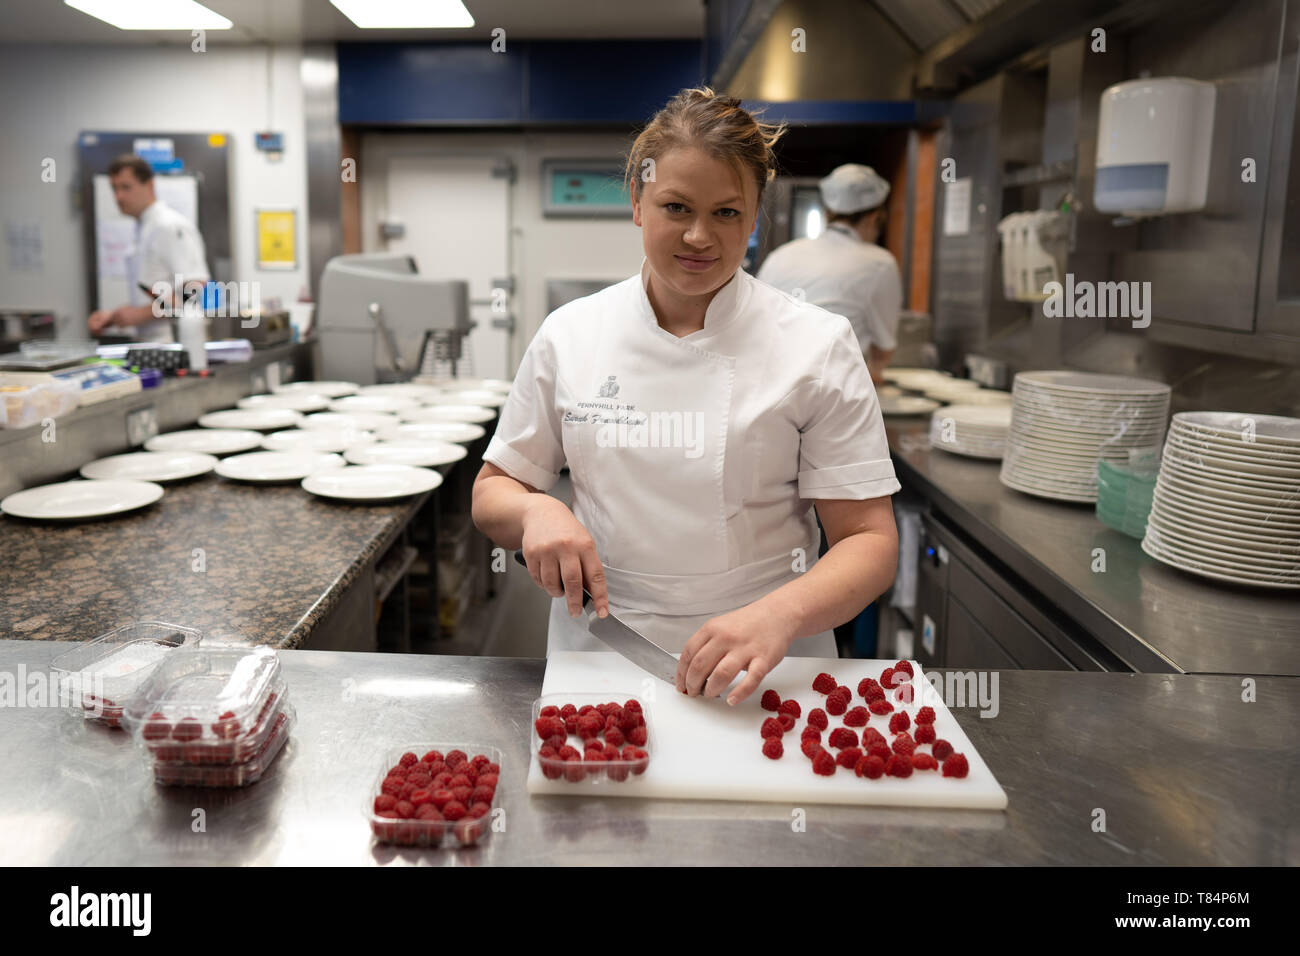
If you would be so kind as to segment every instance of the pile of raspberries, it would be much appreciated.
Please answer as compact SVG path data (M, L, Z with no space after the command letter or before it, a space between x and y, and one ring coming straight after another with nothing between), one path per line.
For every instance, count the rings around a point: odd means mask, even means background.
M630 774L642 775L648 767L649 755L646 749L648 731L641 703L633 698L621 704L613 702L577 707L572 704L542 707L533 727L542 743L537 756L543 773L549 779L564 778L571 782L580 782L587 776L605 776L614 781L626 781ZM582 739L583 752L568 744L570 734Z
M464 751L457 749L444 754L437 750L428 750L421 759L408 750L388 772L374 800L372 830L381 841L411 845L438 846L447 833L453 833L462 845L475 844L486 828L485 818L490 813L501 768L482 753L469 758Z
M839 766L852 771L858 776L876 780L884 776L907 778L915 771L941 770L943 777L965 778L970 770L966 756L954 752L950 743L935 736L933 707L921 707L913 720L905 710L895 710L887 692L894 690L894 699L904 704L913 701L913 667L909 661L900 661L883 671L879 681L864 677L856 690L865 705L853 706L853 692L826 672L818 675L811 688L825 697L825 707L810 710L801 738L801 752L811 760L814 774L832 776ZM798 702L792 699L782 701L776 690L768 689L762 693L761 707L775 715L762 721L763 755L778 760L784 755L783 735L793 730L802 711ZM872 715L889 716L888 732L894 736L891 742L868 723ZM830 730L828 714L842 718L843 725ZM827 743L834 753L822 746L822 734L829 730ZM918 745L930 744L931 753L917 752Z

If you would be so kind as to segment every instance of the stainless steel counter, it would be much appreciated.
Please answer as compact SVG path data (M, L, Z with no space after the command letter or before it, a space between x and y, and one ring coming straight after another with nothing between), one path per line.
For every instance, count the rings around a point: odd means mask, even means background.
M1176 570L1144 554L1138 541L1103 525L1095 516L1093 507L1041 499L1006 488L999 481L1000 462L967 458L929 449L924 443L929 420L898 421L886 427L900 483L928 500L934 510L1044 596L1063 618L1077 624L1137 671L1253 675L1300 675L1300 601L1295 593L1224 585ZM1093 571L1096 548L1105 549L1105 572Z
M953 711L1007 792L1010 806L1003 812L806 806L806 833L792 829L793 806L774 803L656 801L590 797L530 797L524 792L531 703L541 688L544 660L281 651L298 723L293 738L262 781L243 791L158 788L128 738L49 707L0 707L6 773L0 776L0 865L537 865L541 864L696 865L960 864L1293 865L1300 863L1300 829L1292 793L1300 765L1293 729L1300 717L1300 682L1285 678L1259 678L1255 703L1243 703L1240 678L1015 671L1000 673L997 717L981 718L973 708ZM374 844L361 812L383 749L446 740L497 745L505 752L500 789L506 828L473 850L410 850ZM31 680L62 647L39 643L0 640L0 680ZM1093 829L1102 810L1105 832Z

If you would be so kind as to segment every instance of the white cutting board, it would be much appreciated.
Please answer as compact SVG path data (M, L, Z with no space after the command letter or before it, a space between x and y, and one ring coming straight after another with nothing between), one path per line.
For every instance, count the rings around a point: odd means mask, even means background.
M914 772L910 778L863 779L841 766L832 777L816 776L800 748L800 736L812 707L824 707L824 696L811 689L814 678L824 670L855 692L850 707L864 704L855 689L862 677L876 678L892 661L787 657L748 700L732 708L721 698L689 698L650 676L615 652L557 652L548 656L542 694L597 693L620 702L633 695L643 700L651 732L647 748L652 757L645 773L622 782L580 783L545 779L534 754L539 741L530 744L530 766L527 784L529 793L679 799L699 799L993 809L1005 809L1008 798L939 695L933 691L914 660L916 701L904 706L890 698L896 709L906 709L912 717L926 703L935 708L937 738L945 739L969 759L969 775L964 779L943 778L939 770ZM803 712L794 729L783 736L784 756L774 761L763 755L760 730L763 719L772 715L760 707L761 691L769 688L800 703ZM869 724L891 741L887 716L872 715ZM821 739L829 751L829 731L842 725L842 717L832 717ZM929 745L920 745L917 751L929 753Z

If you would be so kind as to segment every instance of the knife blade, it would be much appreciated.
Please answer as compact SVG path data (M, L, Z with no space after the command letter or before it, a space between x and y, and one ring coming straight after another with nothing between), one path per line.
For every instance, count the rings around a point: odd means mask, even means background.
M676 683L677 659L611 613L605 618L598 617L593 598L584 585L583 590L583 612L586 618L588 631L621 655L651 675L675 687ZM522 550L515 551L516 562L527 567Z

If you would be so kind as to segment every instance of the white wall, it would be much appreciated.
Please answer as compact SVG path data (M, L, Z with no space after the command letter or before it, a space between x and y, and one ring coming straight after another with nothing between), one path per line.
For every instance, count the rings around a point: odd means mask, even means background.
M83 232L87 227L78 204L77 136L82 130L120 131L223 132L231 135L230 203L233 280L261 282L261 298L296 299L307 278L306 159L299 47L276 47L271 55L272 97L268 105L268 47L209 45L205 53L191 53L188 47L0 46L0 244L6 223L40 222L44 267L38 272L12 270L7 249L0 249L0 308L53 308L59 316L60 334L83 335L89 310ZM291 272L260 272L254 268L254 208L262 205L298 208L298 270ZM283 132L286 150L280 163L271 163L253 148L253 132L271 129ZM57 182L41 182L43 158L55 159Z
M377 227L387 211L386 174L388 159L397 154L452 152L494 153L511 158L519 174L511 193L512 224L511 263L519 290L513 301L517 327L512 348L512 371L546 315L546 282L551 279L585 279L619 281L637 273L643 257L641 230L632 223L630 209L626 218L546 219L541 213L541 162L548 158L624 157L631 144L633 134L587 133L369 133L363 138L359 174L362 197L363 252L384 250ZM401 220L401 210L392 210L393 217Z

